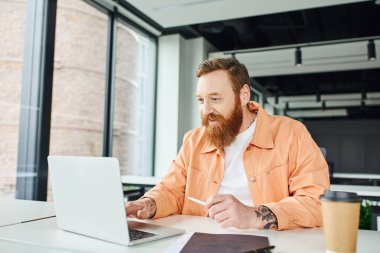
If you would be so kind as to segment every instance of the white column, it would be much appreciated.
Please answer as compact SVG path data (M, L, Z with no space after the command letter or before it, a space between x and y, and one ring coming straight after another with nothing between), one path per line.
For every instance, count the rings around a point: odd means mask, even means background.
M155 159L155 171L154 175L160 177L164 176L169 168L171 161L176 158L178 151L181 146L184 133L193 128L200 126L200 118L197 108L197 102L195 98L196 84L197 80L195 73L197 66L206 58L211 46L202 38L186 40L178 34L159 37L158 45L158 59L156 117Z

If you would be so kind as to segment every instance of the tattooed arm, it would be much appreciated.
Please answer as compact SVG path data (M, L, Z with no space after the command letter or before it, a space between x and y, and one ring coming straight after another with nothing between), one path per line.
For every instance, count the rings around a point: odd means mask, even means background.
M276 215L267 207L265 206L259 206L255 208L255 213L257 217L258 223L262 223L260 227L263 229L277 229L278 227L278 223Z
M225 228L230 227L234 227L243 229L247 228L268 229L274 229L278 228L278 223L277 218L273 212L269 208L265 206L259 206L255 207L247 206L243 204L232 195L228 194L226 195L216 195L208 199L206 203L206 207L208 208L209 216L221 224L221 226Z

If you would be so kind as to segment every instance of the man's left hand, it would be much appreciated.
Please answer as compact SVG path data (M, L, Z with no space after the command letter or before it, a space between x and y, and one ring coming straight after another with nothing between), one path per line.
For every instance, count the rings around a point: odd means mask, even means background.
M232 195L216 195L209 198L206 202L206 206L209 212L209 216L215 220L220 223L223 228L232 227L242 229L253 228L262 229L277 228L277 220L276 216L272 213L270 209L264 206L253 207L247 206L243 204L239 201Z

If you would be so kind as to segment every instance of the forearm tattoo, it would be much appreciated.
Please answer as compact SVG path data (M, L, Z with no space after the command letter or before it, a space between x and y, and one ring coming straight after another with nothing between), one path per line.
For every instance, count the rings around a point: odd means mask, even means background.
M260 205L255 211L257 218L261 218L261 220L265 223L266 223L263 228L264 229L274 229L278 228L278 223L277 218L275 215L268 207Z

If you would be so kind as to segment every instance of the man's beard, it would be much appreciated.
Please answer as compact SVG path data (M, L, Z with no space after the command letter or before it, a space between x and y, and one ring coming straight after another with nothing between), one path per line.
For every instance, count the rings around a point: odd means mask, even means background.
M207 115L202 115L202 125L206 127L206 138L210 143L218 148L228 147L236 138L239 133L242 123L243 116L242 115L242 111L240 99L238 96L235 100L235 104L234 109L231 114L231 116L226 119L222 116L211 113ZM218 123L214 125L209 125L209 119L213 120Z

